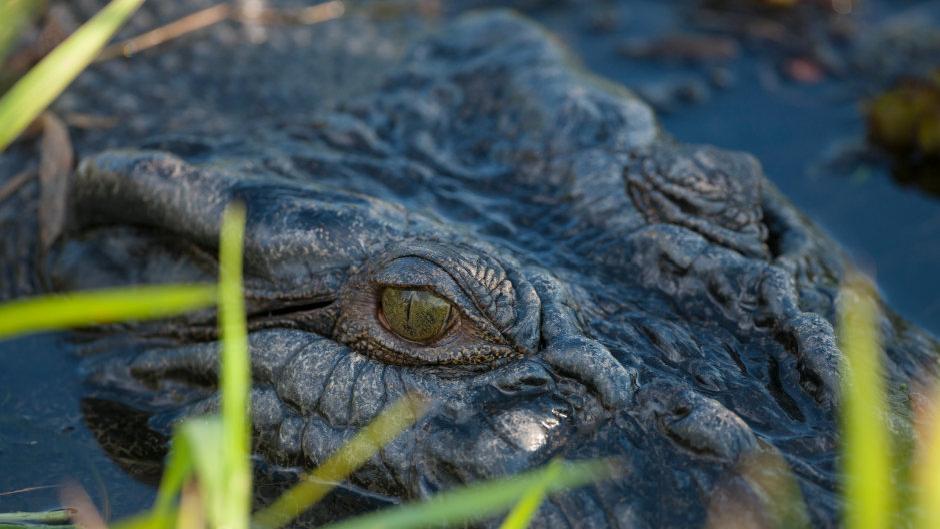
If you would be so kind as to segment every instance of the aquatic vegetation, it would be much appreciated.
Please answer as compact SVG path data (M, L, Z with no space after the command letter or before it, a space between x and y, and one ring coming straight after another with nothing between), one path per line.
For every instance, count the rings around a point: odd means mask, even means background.
M903 80L873 99L867 106L870 139L887 150L907 152L915 156L940 156L940 68L927 78L913 78Z
M932 193L940 194L940 115L940 68L927 77L903 79L865 104L869 141L892 156L894 176L901 182L918 186Z
M129 16L142 4L143 0L114 0L82 26L16 83L0 100L0 153L4 150L85 68Z

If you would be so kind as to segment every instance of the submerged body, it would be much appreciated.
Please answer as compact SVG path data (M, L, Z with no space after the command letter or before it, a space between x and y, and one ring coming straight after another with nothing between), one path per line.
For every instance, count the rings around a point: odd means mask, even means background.
M551 497L535 522L540 527L701 527L711 513L735 509L770 527L780 513L765 502L774 495L746 471L756 461L785 462L796 476L814 526L837 525L836 467L839 359L832 326L838 289L848 266L839 251L770 186L753 157L704 146L680 145L659 130L651 110L630 93L581 73L542 29L514 15L500 12L464 16L435 36L418 42L375 92L330 106L308 121L213 137L172 137L85 157L72 178L63 235L45 252L34 282L59 292L127 283L214 280L217 236L222 209L236 199L247 206L245 273L253 372L252 415L258 459L282 469L314 467L396 398L411 390L431 398L433 409L350 479L365 498L418 499L460 484L530 469L554 458L611 457L622 466L623 478ZM216 409L217 346L212 313L162 323L103 330L81 343L90 388L85 411L104 444L121 461L159 460L170 426L181 417ZM937 362L935 340L888 317L882 322L892 381L929 376L925 366Z

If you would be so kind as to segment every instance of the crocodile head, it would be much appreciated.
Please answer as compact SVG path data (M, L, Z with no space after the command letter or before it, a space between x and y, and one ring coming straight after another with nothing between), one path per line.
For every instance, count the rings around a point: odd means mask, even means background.
M834 460L837 353L830 321L843 266L840 255L765 181L755 160L743 154L677 144L660 132L650 109L626 91L582 74L541 29L511 14L464 16L436 38L423 40L377 93L271 130L246 131L224 137L163 137L133 149L106 151L84 159L72 182L67 230L47 258L48 282L60 291L118 284L214 280L220 213L233 200L247 205L245 280L253 374L252 415L257 459L282 469L313 468L398 396L415 391L433 402L430 411L352 476L349 487L364 496L414 500L463 484L538 467L551 459L609 458L619 466L618 478L550 497L535 523L542 527L701 527L710 512L736 504L743 516L772 521L771 492L742 468L766 455L792 468L815 524L833 525L836 517ZM218 345L213 314L205 312L166 322L101 329L81 342L89 384L88 418L107 448L121 461L160 459L166 434L177 419L216 410ZM910 373L930 342L894 334L898 367Z

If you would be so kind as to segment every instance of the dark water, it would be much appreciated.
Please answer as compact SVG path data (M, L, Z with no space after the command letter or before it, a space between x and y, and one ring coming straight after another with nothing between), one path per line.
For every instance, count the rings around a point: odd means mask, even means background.
M59 486L69 482L79 485L89 494L104 513L119 516L133 514L146 506L151 493L150 489L126 476L104 453L83 423L79 405L81 390L77 361L59 335L40 335L0 343L0 468L0 512L54 508L59 506Z
M743 45L737 57L720 65L734 81L729 88L718 89L703 81L708 75L701 66L625 58L616 49L624 37L648 36L686 29L676 4L657 2L632 2L612 6L617 22L603 32L591 27L591 19L577 5L532 9L531 14L552 29L592 71L632 88L688 80L710 86L704 102L678 104L660 118L666 130L683 141L708 143L754 153L777 186L840 243L868 271L875 275L887 302L904 317L940 335L940 200L894 183L884 168L868 167L846 173L820 167L826 152L838 143L863 135L864 125L858 111L858 87L845 78L827 77L816 84L799 84L779 75L778 58L763 48ZM79 408L81 389L77 363L57 335L46 335L0 343L0 511L50 508L58 505L56 488L9 494L17 489L58 485L67 479L79 482L104 510L121 516L144 508L153 490L127 477L100 449L83 424ZM913 4L905 3L900 7L881 6L866 15L873 17Z

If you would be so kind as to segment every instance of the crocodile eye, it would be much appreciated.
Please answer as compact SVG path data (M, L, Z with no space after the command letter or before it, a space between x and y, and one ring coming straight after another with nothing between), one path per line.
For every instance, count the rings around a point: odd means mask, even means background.
M428 241L412 244L404 243L374 257L347 280L339 294L333 338L359 353L386 363L401 365L450 365L470 369L486 369L502 361L519 357L535 350L539 339L539 301L532 286L520 275L506 271L498 260L468 248L450 246Z
M412 342L424 343L433 341L443 335L452 322L451 314L452 308L449 302L430 292L421 290L385 287L381 296L381 313L382 323L390 330L401 337Z

